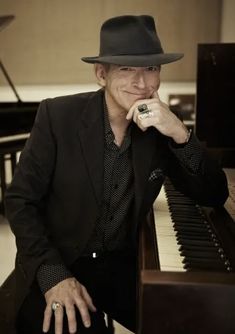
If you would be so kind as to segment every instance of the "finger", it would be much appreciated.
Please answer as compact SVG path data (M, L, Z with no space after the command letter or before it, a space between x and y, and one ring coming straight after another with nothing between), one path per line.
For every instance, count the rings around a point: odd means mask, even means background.
M147 118L140 121L140 126L143 131L147 129L149 127L153 126L153 119L151 118Z
M152 98L154 98L160 101L160 97L159 96L158 91L154 91L152 95Z
M137 105L133 111L133 116L132 117L134 122L137 123L138 121L138 117L140 114L139 109L138 111L138 107Z
M147 103L145 102L149 100L139 100L135 102L131 107L126 116L127 121L128 120L133 119L134 121L135 111L138 111L138 106L144 103Z
M143 127L142 125L137 126L141 129L141 131L145 132L147 129L147 127Z
M77 306L79 310L82 320L83 323L85 327L89 328L91 324L89 312L87 306L85 302L81 297L76 303Z
M139 115L137 119L136 123L138 126L142 131L146 131L147 129L148 128L143 125L144 121L145 120L140 118L141 115Z
M134 104L130 109L127 114L126 117L127 120L131 120L133 118L133 114L136 107L136 104Z
M64 311L62 306L58 308L54 311L55 319L55 334L62 334L63 332L63 323Z
M96 311L96 308L94 304L93 303L92 299L87 291L87 290L83 285L82 287L82 294L90 310L94 312Z
M52 310L50 305L47 305L47 306L44 313L43 326L43 332L45 333L49 331L51 320L52 314Z
M66 307L66 312L68 320L69 332L72 333L76 333L77 329L76 314L75 310L74 305L69 305L67 306Z
M139 113L138 106L140 106L142 104L152 104L152 99L145 99L143 100L139 100L134 103L131 107L126 116L126 119L129 120L133 119L136 123L137 119Z

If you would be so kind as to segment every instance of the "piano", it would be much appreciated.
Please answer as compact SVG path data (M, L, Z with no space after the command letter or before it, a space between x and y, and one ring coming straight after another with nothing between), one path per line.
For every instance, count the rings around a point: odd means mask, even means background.
M235 78L235 67L230 65L235 61L235 43L198 44L195 132L200 141L225 170L228 181L230 195L224 207L210 208L201 207L175 189L169 180L166 181L160 195L156 200L152 211L140 231L140 256L139 271L138 334L185 334L196 334L213 333L230 334L235 333L235 166L235 115L233 106L234 102ZM229 176L233 176L233 180L230 184Z
M139 253L139 263L138 322L138 334L151 334L155 333L166 334L193 334L216 333L231 334L235 332L235 222L224 207L216 208L207 208L198 206L194 201L188 198L174 188L170 180L166 180L163 188L145 222L140 228Z
M8 158L11 163L11 170L13 175L17 158L16 159L17 152L20 152L23 148L31 130L36 114L39 103L37 102L26 102L22 101L6 69L0 59L0 69L13 92L16 98L17 102L0 102L0 178L1 182L0 205L0 213L4 213L3 199L7 185L5 163ZM0 16L0 30L6 26L14 19L14 15L9 15L5 16Z

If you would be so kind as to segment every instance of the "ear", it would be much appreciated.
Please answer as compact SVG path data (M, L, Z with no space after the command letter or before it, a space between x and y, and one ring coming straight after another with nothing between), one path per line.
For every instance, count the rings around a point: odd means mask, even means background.
M96 63L94 66L94 69L98 84L102 87L105 87L106 85L106 78L105 80L106 75L105 66L104 68L103 64Z

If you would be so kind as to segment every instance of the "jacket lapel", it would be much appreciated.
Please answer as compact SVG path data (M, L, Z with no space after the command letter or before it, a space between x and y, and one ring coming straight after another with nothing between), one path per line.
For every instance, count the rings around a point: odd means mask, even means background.
M142 202L143 201L144 191L147 184L150 172L151 164L153 156L156 151L156 134L154 133L156 130L150 128L145 132L141 131L137 126L134 126L132 136L132 153L134 173L135 183L135 212L137 216Z
M86 166L92 185L96 199L98 206L102 198L103 186L103 166L104 144L104 137L103 114L103 94L101 90L92 95L83 113L79 126L78 134L81 144L84 158Z

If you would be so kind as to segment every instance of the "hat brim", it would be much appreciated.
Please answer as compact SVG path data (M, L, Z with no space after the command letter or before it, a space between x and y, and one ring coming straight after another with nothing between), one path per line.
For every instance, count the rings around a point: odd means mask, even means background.
M163 53L159 54L137 55L127 55L107 56L87 57L83 57L81 58L84 62L93 64L96 63L105 63L118 65L131 66L141 67L144 66L152 66L161 65L169 63L176 61L180 59L184 56L182 53Z

